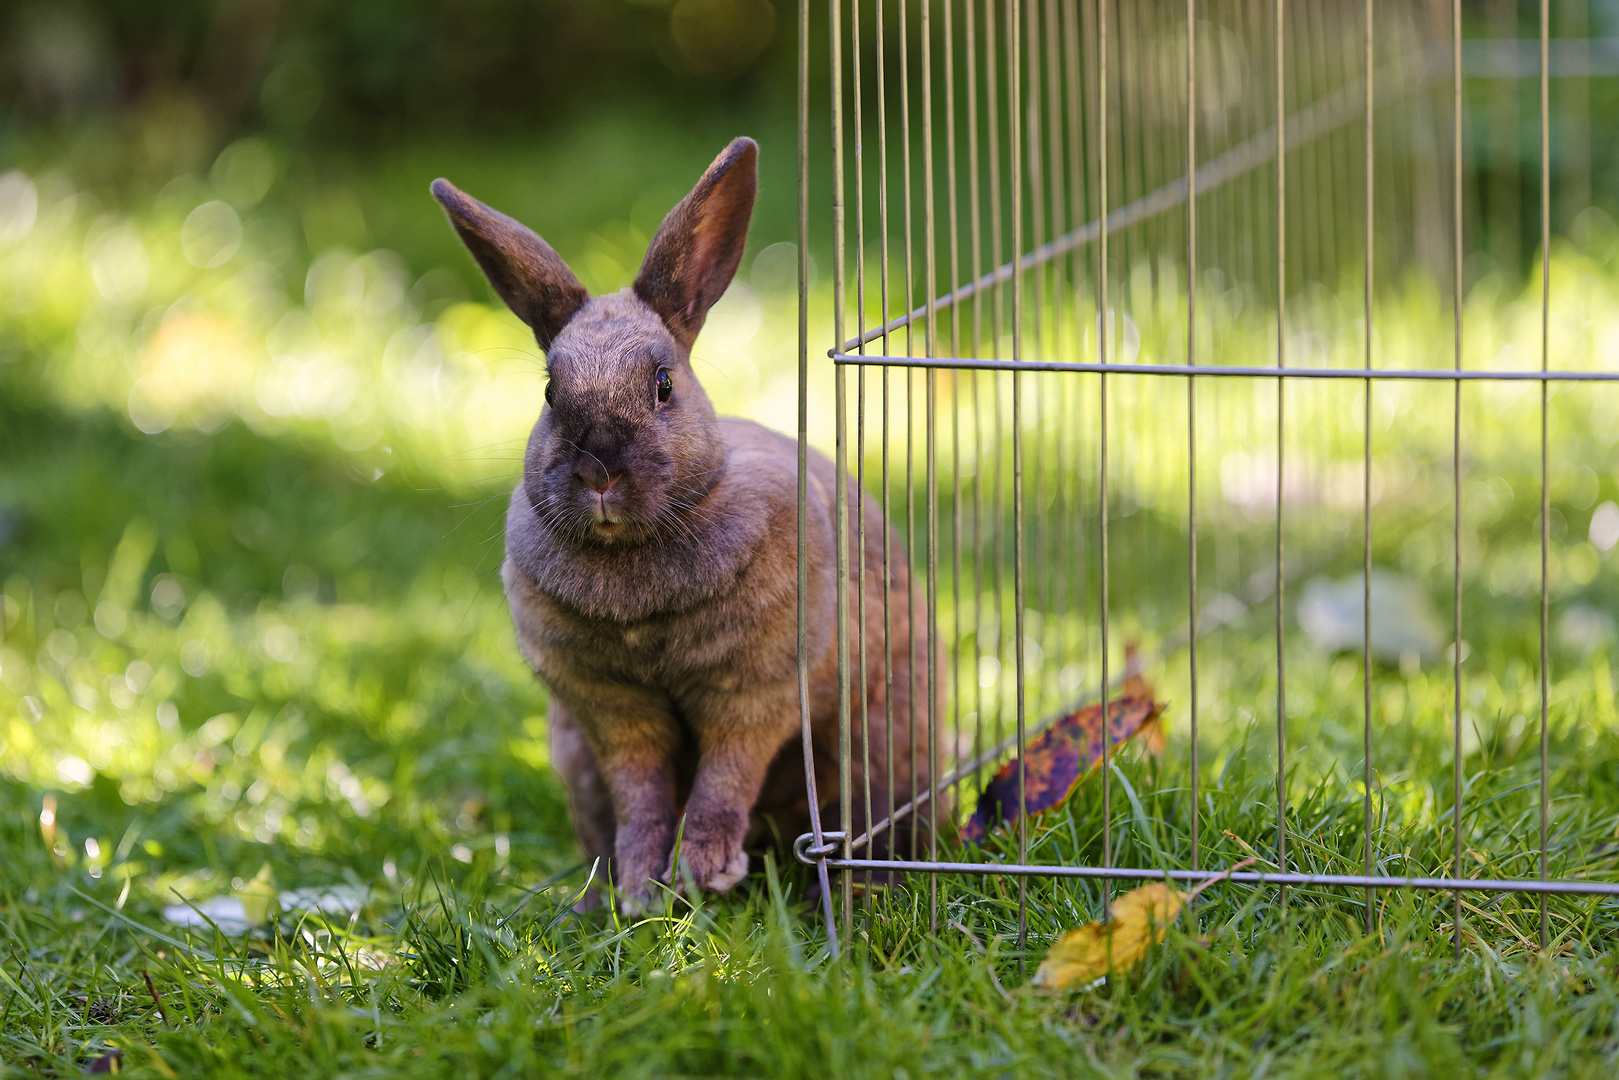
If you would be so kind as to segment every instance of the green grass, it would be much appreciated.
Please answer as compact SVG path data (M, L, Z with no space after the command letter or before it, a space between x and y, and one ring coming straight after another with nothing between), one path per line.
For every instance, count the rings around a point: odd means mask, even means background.
M1553 952L1539 957L1532 900L1471 897L1462 961L1451 960L1448 897L1381 895L1369 937L1359 896L1310 890L1214 889L1141 969L1096 988L1050 995L1023 988L1047 940L1098 910L1094 886L1030 884L1027 954L1018 954L1015 883L945 879L937 937L930 932L926 889L900 890L857 912L854 948L833 964L799 867L771 868L728 897L632 923L566 909L585 875L577 869L524 902L525 889L575 865L560 788L543 763L540 695L514 655L492 567L497 505L462 508L457 494L357 476L296 441L260 438L234 425L215 435L138 436L104 413L64 412L12 377L0 426L8 506L25 527L7 549L6 686L42 704L29 750L12 720L0 800L0 1060L10 1075L66 1075L118 1047L124 1068L147 1075L606 1075L1292 1075L1610 1075L1619 1053L1614 905L1576 899L1552 902ZM1301 756L1289 807L1298 867L1343 872L1361 866L1357 676L1350 662L1300 652L1291 666ZM1380 694L1407 694L1406 712L1381 735L1378 846L1386 873L1439 872L1448 867L1449 753L1445 672L1381 675ZM1563 707L1554 737L1555 874L1603 873L1619 819L1619 737L1609 715ZM1470 873L1533 872L1535 743L1505 715L1484 721L1468 764ZM1263 725L1205 746L1204 865L1230 862L1272 846L1275 776ZM281 886L364 883L370 899L351 920L289 917L248 939L190 933L162 922L163 904L227 891L268 862ZM1172 706L1170 754L1160 763L1127 755L1115 776L1117 857L1147 866L1190 861L1183 713ZM1034 858L1051 862L1099 858L1100 806L1094 784L1034 841ZM150 553L139 582L179 581L187 603L161 612L126 583L131 550ZM255 548L232 526L245 506L263 509L272 525ZM1249 645L1230 681L1258 686L1268 665L1261 646ZM358 521L364 557L331 559L331 536ZM1592 700L1589 668L1571 670L1553 700ZM59 771L62 754L98 754L88 786ZM93 612L109 600L127 608L119 633L98 631ZM208 669L185 674L184 642L210 641ZM265 653L274 627L296 630L290 660ZM129 665L140 657L155 670L141 695L130 689ZM46 792L57 799L52 851L39 822ZM327 566L330 580L287 574L285 565ZM128 522L142 520L168 542L151 547ZM176 728L156 718L163 700L176 705ZM1262 641L1264 612L1244 632Z
M831 961L803 867L770 865L725 899L682 900L637 923L568 909L585 879L544 743L544 695L517 656L496 573L504 493L538 390L535 356L509 318L419 287L432 267L382 254L288 254L274 245L275 206L228 266L206 273L181 259L177 233L202 181L121 220L57 190L8 271L0 344L0 1074L71 1075L113 1051L142 1075L606 1075L1607 1076L1619 1065L1619 904L1573 898L1549 903L1552 948L1541 952L1536 902L1517 896L1469 896L1457 961L1449 896L1380 893L1368 935L1360 893L1214 887L1141 968L1099 986L1051 995L1025 986L1048 941L1100 911L1097 886L1031 881L1021 953L1016 882L944 878L935 929L925 882L860 901L845 957ZM1465 872L1479 876L1533 875L1538 855L1538 396L1468 388L1463 530ZM1169 708L1165 758L1126 753L1113 773L1112 846L1120 862L1167 869L1191 864L1187 654L1167 646L1184 614L1184 383L1115 380L1113 650L1138 639ZM1554 393L1553 626L1580 612L1595 631L1552 641L1552 874L1612 879L1619 826L1619 725L1610 664L1619 567L1585 538L1598 504L1619 497L1612 392ZM1202 865L1274 859L1276 690L1272 610L1266 600L1201 643ZM1074 686L1054 664L1035 672L1036 714L1095 681L1094 384L1051 379L1028 444L1071 465L1031 480L1031 608L1046 612L1037 640L1078 657ZM1296 869L1356 873L1364 865L1360 662L1319 652L1293 627L1286 647L1290 857ZM1431 657L1375 671L1374 852L1384 874L1449 873L1452 852L1450 666ZM1449 389L1393 387L1374 396L1379 482L1373 556L1449 602ZM1271 559L1274 521L1242 491L1275 438L1272 388L1202 382L1204 595L1241 592ZM1289 453L1310 472L1287 525L1291 566L1339 575L1360 568L1358 387L1292 390ZM723 407L773 418L789 368L792 307L755 265L750 296L713 321L706 377ZM357 885L368 899L350 918L288 913L246 937L189 931L166 922L164 906L232 895L267 865L280 888ZM1553 285L1585 317L1554 328L1564 367L1597 362L1619 291L1613 251L1560 252ZM1535 340L1533 296L1492 282L1468 309L1471 364ZM1450 327L1418 281L1384 300L1385 362L1418 364ZM1035 833L1031 858L1050 863L1100 860L1103 812L1094 782ZM987 739L1010 723L1010 678L986 681L964 661L946 723ZM1211 338L1234 363L1267 349L1268 317L1210 294ZM140 298L95 283L98 236L138 236L148 257ZM1327 362L1359 362L1353 321L1323 301L1295 318L1318 337ZM1145 357L1174 354L1174 295L1135 297ZM332 412L299 405L300 380L338 369L363 391ZM964 651L1008 651L1005 608L962 630ZM977 550L995 550L994 469L961 459L964 493L983 481L990 510ZM577 243L614 274L610 228ZM945 588L940 625L954 628L955 603Z

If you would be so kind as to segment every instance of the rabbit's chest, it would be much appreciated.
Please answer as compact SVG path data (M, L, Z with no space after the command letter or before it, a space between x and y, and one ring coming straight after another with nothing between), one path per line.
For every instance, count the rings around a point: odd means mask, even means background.
M560 619L565 625L553 624L554 642L567 656L590 656L595 664L615 677L640 684L674 689L697 681L718 688L735 687L757 672L762 642L780 633L769 621L748 618L746 610L735 612L728 618L708 610L686 616L627 624L610 624L589 620Z
M523 653L552 688L567 682L643 687L675 700L696 692L736 690L793 679L796 668L795 574L791 548L762 541L745 542L725 559L732 569L693 602L611 605L624 613L641 609L635 616L614 618L608 605L583 602L605 591L582 587L577 580L566 589L532 572L547 563L510 554L503 574ZM684 575L678 566L645 566L627 559L596 576L612 582L614 596L638 582L649 595L656 594L657 581ZM588 587L591 574L582 574Z

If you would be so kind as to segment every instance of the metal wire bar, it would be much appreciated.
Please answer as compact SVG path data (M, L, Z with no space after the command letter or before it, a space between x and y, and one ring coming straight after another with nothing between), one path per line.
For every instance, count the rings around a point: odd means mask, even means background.
M883 603L884 631L883 642L885 689L884 760L886 774L884 787L887 816L892 820L896 806L894 788L894 726L895 712L893 702L894 673L893 654L894 644L893 621L893 553L889 449L890 445L890 401L889 368L882 368L882 391L881 484L883 564Z
M861 726L862 821L869 830L872 819L870 732L870 704L868 680L866 531L865 496L865 421L867 412L865 368L857 368L855 477L857 549L859 553L857 573L858 674ZM853 77L854 137L856 222L855 234L856 312L857 333L864 331L866 312L865 265L865 183L863 129L863 83L860 8L859 0L851 0L851 56ZM871 876L868 871L866 893L868 912L871 904Z
M1096 96L1098 100L1098 129L1096 133L1096 154L1098 158L1099 239L1096 278L1096 355L1101 361L1098 382L1098 485L1098 554L1101 561L1101 583L1099 590L1101 645L1101 697L1103 716L1107 716L1107 575L1108 569L1107 550L1107 338L1112 331L1112 312L1107 305L1107 131L1111 125L1107 122L1107 0L1096 0ZM1109 738L1103 738L1103 867L1112 866L1112 771L1109 767ZM1103 878L1103 919L1112 901L1112 881Z
M1226 874L1222 871L1111 867L1059 866L1016 863L935 863L916 861L844 859L827 857L827 864L840 869L846 862L854 869L879 868L898 873L943 873L1031 878L1109 879L1196 882L1222 876L1231 883L1252 886L1344 888L1399 888L1441 891L1578 896L1619 897L1619 882L1518 879L1477 879L1446 877L1398 877L1246 871ZM805 845L797 850L800 861L812 864L819 859L819 849Z
M974 471L972 494L974 589L973 625L974 661L969 667L974 693L974 748L983 745L985 702L979 672L983 649L984 546L982 492L985 464L979 376L972 371L970 384L974 447ZM972 275L979 276L983 264L983 243L981 213L977 56L975 5L973 0L965 0L966 34L966 64L965 69L967 108L971 258ZM976 357L983 332L982 294L973 297L968 353Z
M1276 519L1275 551L1276 567L1275 618L1277 698L1277 866L1286 868L1286 757L1285 609L1284 492L1284 432L1285 380L1277 379ZM1284 368L1286 356L1286 260L1285 167L1286 155L1284 82L1285 50L1283 0L1275 0L1275 45L1276 141L1275 164L1276 188L1277 368ZM1285 886L1279 900L1286 905Z
M943 39L945 106L945 139L947 219L949 236L949 280L955 282L960 277L960 254L957 143L956 133L958 118L955 73L956 66L954 20L954 0L945 0L943 7ZM960 308L952 306L951 310L950 347L954 353L960 349ZM931 298L934 291L932 282L928 292ZM966 7L970 10L971 4L968 0Z
M1541 538L1539 801L1539 875L1542 882L1548 879L1549 811L1549 577L1550 513L1548 447L1548 384L1541 383ZM1549 0L1540 0L1540 135L1542 316L1541 321L1541 367L1544 372L1549 364L1550 287L1550 132L1548 47L1549 37ZM1539 912L1539 942L1543 952L1549 940L1549 916L1546 902L1542 899Z
M883 569L883 619L884 721L883 725L886 811L890 816L894 811L892 753L893 703L892 639L893 633L891 600L892 580L889 453L889 371L885 366L880 375L880 396L881 418L879 496L882 522L881 537ZM888 201L887 90L884 0L874 0L874 50L876 62L877 116L879 152L878 159L880 303L879 325L886 326L890 309L890 235ZM885 352L889 352L887 332L882 337Z
M1376 852L1373 834L1373 774L1371 604L1372 542L1372 408L1373 384L1369 375L1362 386L1364 411L1363 422L1365 446L1363 478L1363 682L1364 859L1366 876L1372 876L1376 866ZM1374 124L1374 0L1365 0L1364 31L1364 59L1366 104L1363 111L1364 127L1364 281L1365 367L1369 372L1373 366L1374 232L1375 215ZM1374 930L1375 892L1369 886L1366 892L1366 927L1368 935Z
M937 390L937 371L929 368L925 375L925 451L927 555L926 628L928 636L926 681L927 687L928 782L930 792L938 778L938 555ZM937 353L937 311L933 300L937 279L936 254L936 217L934 177L931 0L921 0L922 91L923 101L924 267L928 301L924 345L927 356ZM930 932L938 932L938 883L936 877L929 880ZM937 861L938 841L935 815L927 816L930 860Z
M905 369L905 479L904 483L906 576L905 589L907 661L906 732L907 774L912 802L917 794L916 717L918 686L915 610L915 493L914 489L915 439L914 407L915 403L914 370ZM902 180L902 239L904 251L904 303L907 310L912 307L915 284L914 247L914 222L909 51L909 26L906 0L899 0L897 5L900 105L900 152ZM914 324L907 323L904 329L906 355L915 356ZM913 828L909 835L909 855L917 859L917 831Z
M1108 512L1108 419L1107 378L1108 342L1112 321L1108 298L1108 150L1107 7L1109 0L1098 0L1098 95L1099 219L1098 320L1099 392L1099 488L1098 492L1100 580L1099 584L1100 680L1102 715L1108 716L1109 660L1109 578L1110 574ZM1101 739L1103 867L1112 867L1110 738ZM1105 877L1102 882L1102 917L1107 918L1111 897L1111 881Z
M1461 490L1461 382L1453 384L1453 590L1454 596L1453 683L1454 702L1453 727L1453 815L1454 877L1461 877L1463 851L1462 826L1462 791L1463 783L1461 646L1462 640L1461 527L1462 513ZM1453 296L1455 368L1463 367L1463 170L1464 164L1461 0L1452 0L1453 94L1453 189L1452 193L1453 229ZM1462 939L1462 905L1459 891L1454 900L1453 952L1459 959Z
M953 490L952 509L952 616L953 648L950 654L952 709L952 758L960 753L962 729L962 690L960 676L960 660L963 650L961 610L963 533L960 410L960 376L953 374L951 380L951 466ZM954 0L946 0L944 7L944 44L945 68L947 189L949 234L949 281L960 280L960 251L956 129L957 117L955 82ZM950 345L952 353L960 351L960 308L952 306ZM952 803L959 805L959 783L953 780ZM936 762L930 778L935 786L939 784ZM967 0L965 7L970 13L972 0Z
M1198 870L1200 862L1200 797L1197 654L1199 601L1198 596L1197 509L1196 376L1187 376L1188 513L1188 653L1190 696L1189 741L1191 812L1190 817L1191 869ZM1197 180L1196 176L1198 92L1196 61L1196 0L1186 0L1186 162L1189 194L1186 206L1187 310L1187 367L1196 367L1197 285Z
M1001 115L998 65L996 0L984 0L985 66L985 87L988 122L986 134L989 171L989 187L991 262L997 266L1002 265L1003 239L1001 169ZM1010 278L1009 274L989 282L993 290L991 309L991 341L992 355L999 356L1003 299L1001 287ZM1000 413L998 400L994 414L998 421ZM952 302L947 298L940 301L939 307ZM999 450L998 428L995 448Z
M1088 620L1084 618L1085 577L1089 570L1085 557L1085 530L1081 523L1083 442L1081 428L1082 389L1078 380L1060 379L1067 401L1061 412L1073 459L1067 468L1059 461L1059 471L1068 477L1067 489L1071 494L1062 514L1065 545L1063 564L1071 587L1064 593L1064 624L1071 627L1064 654L1077 658L1070 663L1081 664L1087 657ZM1086 154L1084 145L1083 78L1080 39L1080 19L1078 0L1063 0L1062 13L1067 113L1067 158L1070 177L1068 196L1070 219L1077 221L1085 219ZM1082 357L1086 343L1078 322L1082 307L1084 258L1078 248L1068 255L1068 273L1076 324L1073 346L1075 360ZM1068 617L1077 611L1079 618Z
M883 596L884 720L884 793L887 816L892 819L895 809L893 756L894 686L892 596L893 588L890 453L890 371L884 366L881 375L881 443L880 498L882 529ZM879 160L879 218L882 325L886 326L890 309L890 236L888 198L888 170L886 49L883 0L875 0L875 50L877 61ZM882 335L885 352L889 352L887 330Z
M1018 847L1020 861L1027 858L1028 846L1026 770L1025 594L1022 411L1022 390L1020 373L1014 369L1011 380L1014 556L1015 716L1017 739L1019 816ZM1023 212L1023 182L1020 114L1022 83L1019 9L1023 0L1009 0L1007 11L1009 132L1011 200L1014 251L1021 244ZM1021 272L1011 275L1011 348L1014 361L1022 358L1023 276ZM1018 899L1018 947L1020 954L1027 946L1027 910L1026 883L1020 879Z
M1084 100L1083 122L1084 192L1081 210L1076 213L1076 226L1099 213L1101 108L1104 102L1100 90L1101 45L1097 31L1100 13L1100 0L1075 0L1078 9L1081 65L1075 76L1082 89ZM1094 547L1094 530L1086 521L1077 530L1081 552L1078 561L1081 589L1077 602L1083 628L1083 655L1087 672L1101 670L1096 663L1096 621L1091 617L1094 601L1091 579L1093 566L1099 554ZM1083 295L1093 307L1096 303L1095 289L1102 270L1098 246L1088 245L1075 250L1083 255L1087 278L1084 291L1076 289L1076 298ZM1076 480L1083 502L1095 502L1086 485L1094 474L1087 461L1094 448L1094 439L1087 439L1076 468ZM1075 427L1088 433L1091 428L1088 380L1077 380ZM1075 326L1075 333L1082 347L1081 357L1094 348L1094 336L1083 326ZM1098 308L1096 325L1098 334L1103 322Z
M1044 141L1042 107L1043 73L1040 44L1040 12L1042 0L1024 0L1024 108L1021 120L1024 125L1024 159L1029 247L1040 245L1047 236L1044 173ZM1033 557L1033 581L1031 590L1043 626L1049 611L1045 601L1050 581L1050 565L1044 548L1048 531L1044 518L1044 494L1047 459L1043 443L1044 409L1041 380L1037 375L1032 378L1033 390L1027 403L1033 448L1031 485L1033 511L1025 521L1027 548ZM1028 349L1035 355L1045 355L1050 338L1046 323L1049 263L1026 275L1026 288L1030 292L1032 315L1026 328L1031 343ZM1033 689L1032 710L1042 712L1046 704L1045 679L1038 679Z
M993 454L991 513L993 522L992 581L994 624L993 642L997 676L994 684L995 736L999 741L1005 734L1006 696L999 676L1005 665L1006 610L1004 586L1004 569L1006 561L1006 539L1002 453L1003 437L1002 380L992 377L990 381L991 442ZM996 45L998 29L995 0L985 0L985 30L986 102L989 118L987 131L991 220L991 262L1001 264L1003 245L1001 166L1000 148L1002 115L999 104L1000 92ZM992 285L990 358L1000 357L1004 282L998 278Z
M849 498L847 464L847 371L839 366L835 371L835 499L836 637L838 696L839 796L839 823L846 835L852 815L852 764L850 720L849 561ZM846 241L844 211L843 96L841 0L832 0L828 7L831 60L831 94L834 332L839 340L844 336L845 316ZM841 876L842 910L842 937L852 940L853 873L845 869ZM853 856L846 840L843 857Z
M1070 380L1048 380L1053 422L1046 424L1052 479L1050 486L1051 512L1046 516L1046 544L1041 556L1047 567L1047 583L1043 649L1046 655L1062 658L1068 561L1064 557L1068 513L1063 498L1068 465L1063 450L1062 384ZM1064 138L1062 38L1057 0L1044 0L1044 23L1049 144L1047 185L1050 199L1050 228L1053 236L1065 233L1068 219L1064 178ZM1054 260L1051 264L1051 335L1053 355L1061 352L1067 295L1064 267L1071 260Z
M1097 242L1105 228L1100 216L1008 262L1000 263L1000 237L992 244L996 269L935 298L935 307L943 308L975 296L980 291L1009 283L1015 270L1032 270L1081 247ZM1363 106L1363 86L1358 79L1285 117L1282 134L1287 144L1296 146L1311 142L1355 120ZM1273 160L1279 136L1273 124L1199 166L1198 194L1206 194ZM1183 175L1113 210L1105 230L1119 233L1153 216L1182 205L1188 195L1187 177ZM1387 104L1448 70L1448 63L1439 66L1428 53L1415 53L1379 72L1376 80L1383 90L1380 100ZM926 306L919 306L838 346L845 352L894 332L927 315ZM991 182L990 205L998 207L998 183ZM998 160L998 146L992 145L989 150L991 161ZM993 56L993 42L985 47ZM992 171L992 181L997 178L998 169ZM1105 18L1098 27L1105 30Z
M1077 223L1088 220L1096 188L1093 176L1098 99L1090 76L1097 46L1095 31L1097 6L1085 0L1069 0L1070 93L1075 115L1075 164L1073 220ZM1093 668L1093 621L1090 617L1092 549L1090 528L1083 515L1087 495L1088 421L1087 380L1072 381L1073 403L1070 412L1075 454L1072 482L1075 504L1073 571L1076 582L1074 604L1077 643L1076 649L1082 680L1087 679ZM1075 263L1074 308L1077 314L1087 306L1096 275L1096 248L1089 246L1074 249L1070 256ZM1084 325L1075 320L1075 361L1086 356L1092 343Z
M812 834L818 847L824 844L815 776L810 711L808 637L808 407L808 366L809 344L808 313L808 213L809 191L808 160L809 113L809 0L799 0L798 109L798 384L797 587L797 646L800 724ZM838 953L838 941L826 860L821 859L816 867L822 896L829 952L835 958Z
M1040 59L1039 17L1041 0L1027 0L1024 8L1026 50L1022 60L1026 67L1027 90L1023 120L1025 126L1025 164L1028 189L1030 244L1039 245L1046 234L1043 175L1043 128L1041 114L1042 69ZM1038 377L1030 401L1034 447L1032 477L1034 512L1024 527L1030 533L1037 571L1035 595L1045 615L1050 611L1044 600L1049 586L1049 565L1044 547L1047 530L1043 521L1043 491L1046 468L1043 441L1043 406ZM1043 265L1031 275L1033 315L1029 327L1032 339L1032 350L1037 356L1045 352L1046 281L1050 265ZM1045 708L1045 685L1042 679L1037 687L1036 710Z

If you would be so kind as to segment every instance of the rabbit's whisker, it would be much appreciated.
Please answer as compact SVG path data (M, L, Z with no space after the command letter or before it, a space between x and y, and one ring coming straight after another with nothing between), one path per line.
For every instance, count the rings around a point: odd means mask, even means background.
M604 473L611 476L611 472L603 462L594 454L562 436L558 435L557 438L562 442L572 447L577 451L590 457L602 468Z

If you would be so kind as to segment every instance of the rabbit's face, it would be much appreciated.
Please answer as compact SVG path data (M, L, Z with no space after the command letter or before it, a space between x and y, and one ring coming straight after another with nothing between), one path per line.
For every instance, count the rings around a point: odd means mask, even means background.
M630 290L587 301L554 339L549 350L546 404L528 445L523 488L542 524L576 542L613 545L642 543L679 530L715 482L722 467L722 447L712 407L692 371L687 354L655 312Z

